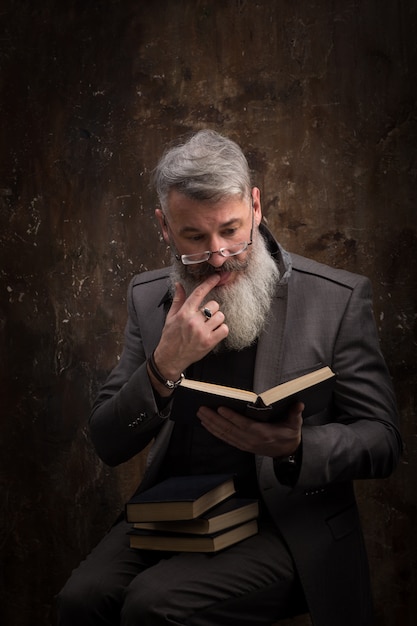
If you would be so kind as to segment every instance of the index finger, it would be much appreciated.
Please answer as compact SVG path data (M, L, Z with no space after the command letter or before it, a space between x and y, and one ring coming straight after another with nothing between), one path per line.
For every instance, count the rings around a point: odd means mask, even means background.
M198 309L204 299L208 294L216 285L220 279L220 274L213 274L206 279L200 284L195 288L186 301L189 306Z

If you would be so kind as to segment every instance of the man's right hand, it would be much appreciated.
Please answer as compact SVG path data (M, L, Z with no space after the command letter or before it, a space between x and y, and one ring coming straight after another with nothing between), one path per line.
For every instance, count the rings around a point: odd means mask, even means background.
M202 304L209 293L219 281L219 275L215 274L209 277L194 289L187 299L182 284L177 283L171 308L168 313L159 344L155 350L154 357L157 368L163 376L170 380L178 380L182 372L191 364L203 358L219 343L227 337L229 331L223 314L219 309L219 305L215 300L211 300L203 305L211 311L211 318L206 318L202 312ZM162 385L151 374L151 379L154 387L160 395L168 395L172 393Z

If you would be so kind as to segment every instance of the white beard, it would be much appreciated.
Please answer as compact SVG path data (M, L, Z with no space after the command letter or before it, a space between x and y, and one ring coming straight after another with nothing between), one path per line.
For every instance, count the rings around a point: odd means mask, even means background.
M245 260L241 261L231 258L225 261L222 269L240 272L231 284L213 288L200 306L211 300L217 301L225 317L225 322L229 329L229 335L214 349L215 353L223 347L230 350L242 350L255 342L265 325L277 282L279 278L279 269L268 251L264 240L257 229L254 234L252 247ZM192 269L183 265L180 261L174 260L174 267L171 276L172 286L178 281L182 284L188 297L198 284L211 273L210 266L206 263Z

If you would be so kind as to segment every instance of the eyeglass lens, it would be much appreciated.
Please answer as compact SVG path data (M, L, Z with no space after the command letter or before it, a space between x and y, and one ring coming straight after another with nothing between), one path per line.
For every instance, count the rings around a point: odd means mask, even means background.
M248 246L248 242L242 242L240 243L221 248L216 251L207 251L200 253L191 254L187 255L181 255L181 261L185 264L192 264L204 262L209 260L212 255L217 253L224 257L229 257L237 255L245 251Z

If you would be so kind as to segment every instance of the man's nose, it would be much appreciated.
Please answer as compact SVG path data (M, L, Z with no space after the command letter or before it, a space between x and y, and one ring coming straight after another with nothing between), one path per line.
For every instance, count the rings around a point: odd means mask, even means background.
M212 252L210 259L209 258L208 262L211 266L217 268L222 266L226 260L226 258L219 253L219 247Z
M212 267L221 267L224 263L226 259L219 252L221 247L225 246L225 241L221 238L217 236L213 236L209 242L210 248L209 248L212 252L212 253L208 262Z

